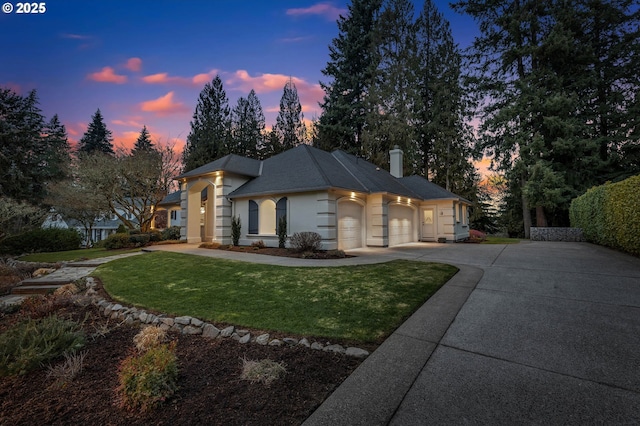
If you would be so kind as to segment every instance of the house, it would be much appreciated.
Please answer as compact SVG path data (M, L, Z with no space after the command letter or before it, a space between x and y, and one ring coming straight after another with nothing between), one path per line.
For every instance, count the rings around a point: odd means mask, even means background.
M350 249L368 246L387 247L409 242L426 241L458 241L469 237L468 201L418 176L402 177L403 152L397 147L390 152L390 173L367 161L339 150L329 153L304 144L262 161L234 155L229 155L176 177L180 184L180 222L182 238L190 243L217 241L224 244L231 243L231 223L234 216L239 217L242 225L240 243L245 246L261 239L267 246L278 246L276 230L279 217L287 218L287 235L297 232L310 231L321 234L323 249ZM177 211L177 195L173 194L173 204L163 200L161 207Z
M53 210L45 220L42 226L44 228L76 229L82 237L82 246L90 246L106 238L110 235L116 232L118 228L122 223L115 215L106 215L95 220L92 225L89 236L83 224L77 220L65 218Z

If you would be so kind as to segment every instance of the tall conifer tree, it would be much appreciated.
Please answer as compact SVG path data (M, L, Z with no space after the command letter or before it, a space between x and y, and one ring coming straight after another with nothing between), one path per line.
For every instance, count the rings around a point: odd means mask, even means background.
M306 127L303 121L304 117L301 106L296 87L292 80L292 78L285 84L280 102L280 109L274 129L278 135L281 145L281 151L290 149L302 143L306 143Z
M134 145L132 152L134 155L139 152L149 152L154 150L154 145L152 141L151 142L151 137L145 125L144 125Z
M96 112L92 117L92 121L89 124L87 130L79 141L79 151L86 153L94 153L99 152L113 155L114 153L112 142L113 140L111 131L107 129L104 119L99 108Z
M232 110L232 143L230 148L230 152L251 158L258 158L258 151L264 143L265 119L263 111L259 100L253 88L247 98L239 97L236 107Z

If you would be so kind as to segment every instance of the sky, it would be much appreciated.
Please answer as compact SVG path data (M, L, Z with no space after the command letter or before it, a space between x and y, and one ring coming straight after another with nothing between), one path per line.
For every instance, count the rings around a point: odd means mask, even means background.
M39 3L38 13L18 13L19 2L0 0L0 85L23 95L36 89L43 114L47 120L57 113L73 146L82 136L98 107L114 140L114 146L131 148L145 124L155 142L175 144L177 150L183 149L200 91L218 74L221 78L232 109L238 98L247 96L251 89L255 90L265 113L267 129L275 123L284 86L291 77L296 86L305 118L310 120L321 115L319 103L324 93L318 82L330 82L322 73L329 58L329 46L338 33L336 20L347 13L347 0L323 1L253 0L58 0ZM453 12L446 1L435 2L451 24L454 38L461 47L467 47L479 30L472 19ZM422 0L413 0L417 14L423 7Z

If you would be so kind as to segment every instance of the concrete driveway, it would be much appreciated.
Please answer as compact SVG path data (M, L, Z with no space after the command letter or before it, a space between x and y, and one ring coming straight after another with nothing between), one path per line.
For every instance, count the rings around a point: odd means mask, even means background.
M412 244L390 249L366 249L358 252L364 257L412 259L456 264L462 270L390 337L345 381L305 423L309 425L357 425L498 424L640 424L640 259L587 243L525 242L516 245Z

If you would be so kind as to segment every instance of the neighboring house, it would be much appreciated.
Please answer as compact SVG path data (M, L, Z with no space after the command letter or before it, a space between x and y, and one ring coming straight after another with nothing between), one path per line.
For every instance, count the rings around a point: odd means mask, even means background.
M96 243L106 238L115 232L122 223L115 215L106 216L94 221L91 231L91 236L87 235L84 225L76 220L72 219L66 219L54 211L46 218L42 226L44 228L52 228L75 229L82 235L83 239L81 244L86 247L91 245L91 242ZM124 214L124 212L119 213Z
M228 155L177 177L180 183L180 222L182 238L189 242L216 241L225 244L231 243L231 224L233 216L240 217L242 226L240 244L245 246L261 239L268 246L278 246L276 229L279 218L286 217L288 235L298 232L311 231L321 234L323 249L350 249L368 246L383 247L418 241L458 241L469 237L468 201L418 176L402 177L402 151L396 148L390 152L391 174L367 161L339 150L329 153L304 144L262 161L234 155ZM160 206L177 212L177 192L164 199Z

